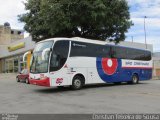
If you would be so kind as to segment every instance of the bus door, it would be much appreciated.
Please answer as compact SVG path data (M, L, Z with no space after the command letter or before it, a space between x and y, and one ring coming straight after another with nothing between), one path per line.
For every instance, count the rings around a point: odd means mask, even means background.
M50 76L52 81L52 85L57 86L64 85L68 85L69 83L70 77L71 76L67 74L68 72L67 60L69 51L69 47L70 41L64 41L66 40L62 41L64 40L60 41L57 41L54 46L52 52L50 62Z

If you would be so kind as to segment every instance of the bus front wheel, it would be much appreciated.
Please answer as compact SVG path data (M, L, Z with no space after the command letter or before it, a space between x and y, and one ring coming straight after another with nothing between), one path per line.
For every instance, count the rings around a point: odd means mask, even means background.
M78 90L82 88L83 84L83 79L79 76L75 76L73 79L71 87L73 90Z

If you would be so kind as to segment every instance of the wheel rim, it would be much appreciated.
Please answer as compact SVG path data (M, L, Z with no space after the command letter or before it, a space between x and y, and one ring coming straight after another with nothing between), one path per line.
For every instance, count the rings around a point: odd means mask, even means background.
M19 81L18 77L17 79L16 77L17 83Z
M80 88L81 86L81 81L78 79L77 78L74 82L74 84L76 88Z
M133 82L136 83L137 83L138 80L136 76L133 76Z

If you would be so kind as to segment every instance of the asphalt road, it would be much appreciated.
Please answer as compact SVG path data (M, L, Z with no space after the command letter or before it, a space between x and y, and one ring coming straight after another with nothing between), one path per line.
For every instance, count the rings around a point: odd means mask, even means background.
M13 75L12 76L8 75L0 75L0 113L20 113L25 114L29 113L34 114L53 114L74 113L72 114L81 113L86 113L84 114L91 113L160 113L160 80L156 80L144 81L137 85L126 85L128 84L116 85L111 84L105 85L99 85L87 86L81 90L77 91L73 91L67 88L61 89L53 88L49 88L38 86L32 85L28 85L24 83L17 83Z

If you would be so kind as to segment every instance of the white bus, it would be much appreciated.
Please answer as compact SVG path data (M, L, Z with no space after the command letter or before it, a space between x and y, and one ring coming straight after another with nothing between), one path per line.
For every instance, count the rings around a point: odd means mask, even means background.
M85 84L108 83L116 83L125 82L135 84L142 80L148 80L152 78L152 65L151 52L147 50L144 50L126 47L115 45L106 44L106 42L99 41L86 39L82 38L53 38L38 42L33 52L32 57L29 78L29 82L35 85L51 87L57 86L70 86L74 89L78 89L82 88Z

